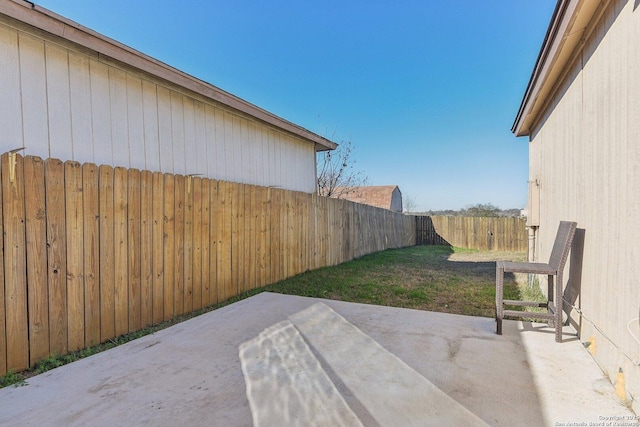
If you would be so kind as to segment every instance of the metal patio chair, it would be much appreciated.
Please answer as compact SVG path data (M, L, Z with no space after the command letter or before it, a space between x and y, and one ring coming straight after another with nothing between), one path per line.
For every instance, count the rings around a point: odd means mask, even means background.
M500 261L496 262L496 312L497 334L502 335L502 322L504 317L531 318L539 320L546 320L555 327L555 342L562 342L563 313L563 270L567 260L577 225L576 222L560 221L554 244L548 263L536 263ZM548 276L548 283L547 302L520 301L514 300L504 300L503 295L504 288L503 284L505 272L513 272L539 274ZM534 307L547 307L547 313L537 313L503 309L504 305Z

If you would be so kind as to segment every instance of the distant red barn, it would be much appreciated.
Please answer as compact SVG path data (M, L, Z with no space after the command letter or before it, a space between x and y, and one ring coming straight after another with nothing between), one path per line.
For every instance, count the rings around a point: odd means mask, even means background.
M396 212L402 212L402 193L397 185L389 186L369 186L349 187L343 188L335 192L338 196L337 197L355 202L386 209Z

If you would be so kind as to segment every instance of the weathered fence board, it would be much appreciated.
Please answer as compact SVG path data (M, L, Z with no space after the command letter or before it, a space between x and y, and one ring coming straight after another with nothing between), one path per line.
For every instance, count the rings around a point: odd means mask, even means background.
M164 230L163 239L164 249L163 253L164 275L164 283L163 292L164 296L163 313L163 319L168 320L175 316L174 305L174 297L175 293L174 286L175 266L174 262L175 232L175 176L170 174L164 174L164 203L163 207L164 211Z
M193 177L74 162L3 154L0 166L0 257L0 373L27 368L53 353L62 354L106 341L118 336L227 299L241 292L263 286L311 269L336 264L382 249L413 245L415 241L415 218L375 208L308 194Z
M140 219L140 265L141 263L140 275L141 327L145 327L152 324L153 312L153 295L152 291L153 283L153 174L148 171L142 171L140 175Z
M1 158L1 168L4 227L5 306L7 345L7 363L10 369L20 370L29 366L29 352L27 306L27 290L25 232L24 191L23 160L21 156L6 154Z
M270 283L276 282L280 280L282 276L281 259L282 259L280 246L281 242L281 190L277 189L269 189L271 194L271 199L270 208L272 212L270 215L270 224L269 224L271 240L269 246L269 250L270 262L268 266L270 275Z
M237 186L230 183L219 181L219 190L220 216L216 219L219 239L218 260L218 267L221 274L218 275L218 300L223 301L236 294L236 289L234 289L234 284L232 270L232 239L233 235L232 228L233 219L232 215L233 211L231 198L234 196L232 188Z
M229 200L231 207L231 240L238 243L231 246L231 259L234 265L242 261L240 259L240 255L243 249L241 244L240 217L240 205L243 201L242 192L241 193L242 185L235 185L230 188ZM239 283L241 279L240 277L238 268L231 268L231 278L230 289L226 290L227 295L233 295L239 293Z
M194 289L193 277L194 239L194 192L193 177L187 176L185 180L184 213L184 236L183 245L184 249L183 256L184 279L183 302L182 312L185 313L193 311Z
M486 250L527 252L528 242L524 219L509 217L469 217L447 216L421 216L415 217L416 225L416 244L423 245L449 245L459 247Z
M263 241L261 263L261 281L260 286L263 286L272 283L270 264L270 249L272 236L270 227L271 219L271 188L263 188L263 204L261 210L261 231L264 236Z
M44 179L44 165L41 159L31 157L24 160L24 176L25 194L30 196L25 198L26 239L27 251L30 255L27 259L27 274L29 286L27 290L29 321L29 341L30 345L29 360L31 364L48 356L49 352L49 297L47 287L47 259L46 238L47 228L44 214L45 210Z
M99 223L99 176L98 168L95 164L87 163L82 166L83 197L83 225L84 257L83 261L84 295L85 346L92 346L100 343L100 295L99 282L100 278L99 243L100 234Z
M211 217L211 182L204 178L201 183L202 201L202 278L201 276L203 297L202 306L206 307L217 302L216 300L212 298L213 292L212 286L215 286L215 280L211 282L211 271L215 266L215 256L213 250L213 243L210 237L211 233L210 229Z
M65 200L64 189L64 165L61 161L54 159L47 159L45 163L46 212L47 232L47 276L49 296L49 329L50 352L61 354L67 353L67 302L66 281L67 277L66 248Z
M114 173L113 168L106 166L99 166L99 230L100 234L99 243L99 263L100 275L99 279L100 297L100 341L102 342L115 337L115 262L114 229Z
M203 214L202 203L203 205L202 180L200 177L194 177L192 181L193 207L193 237L194 243L192 256L193 258L192 271L193 291L192 310L200 310L203 306L203 285L202 281L203 267L202 251L203 245L203 222L202 218Z
M129 294L128 257L128 248L127 195L128 177L127 170L117 166L114 170L114 240L115 280L114 292L115 322L115 335L118 336L129 332L129 302L128 298Z
M222 243L221 242L221 230L223 206L221 202L220 191L220 183L216 180L211 180L209 184L210 206L209 210L210 212L209 235L210 247L210 257L209 282L211 302L216 304L224 294L224 287L222 283L221 258Z
M5 306L6 302L5 295L5 283L4 274L0 274L0 374L5 372L7 369L7 350L8 344L6 332L6 313ZM4 229L3 206L3 187L1 182L2 178L0 173L0 254L4 254ZM4 263L4 256L0 256L0 271L5 272Z
M140 278L141 270L141 249L140 216L141 212L140 187L140 171L136 169L130 169L128 174L127 187L127 224L128 246L127 252L128 258L128 299L129 303L128 318L128 326L130 332L141 329L141 282Z
M29 335L30 347L30 364L49 356L49 327L48 294L46 271L46 234L44 172L44 164L40 158L28 158L24 160L25 176L25 193L33 196L25 199L27 260L28 294Z
M252 274L254 269L251 267L254 257L251 251L253 236L249 237L249 232L252 231L251 224L253 215L251 205L251 185L246 184L242 186L243 188L243 201L240 207L241 226L240 224L242 244L241 255L240 264L234 264L240 271L241 280L239 286L239 292L243 292L251 289Z
M175 175L175 226L174 249L174 311L175 315L179 315L184 314L184 297L185 287L184 274L185 228L185 177L181 175Z
M160 323L164 318L164 264L163 262L164 252L164 176L161 172L153 172L152 209L152 301L152 324Z

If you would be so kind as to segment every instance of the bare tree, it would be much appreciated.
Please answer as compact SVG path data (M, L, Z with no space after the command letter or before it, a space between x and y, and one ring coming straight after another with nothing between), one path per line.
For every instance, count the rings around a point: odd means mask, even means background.
M406 195L404 196L403 197L403 209L404 213L408 213L407 214L415 212L417 207L417 204L414 198L410 195Z
M345 196L354 190L354 187L366 185L367 179L366 175L361 171L355 169L356 160L353 158L354 148L351 141L345 141L340 144L336 150L323 152L318 157L318 194L322 196L340 198Z

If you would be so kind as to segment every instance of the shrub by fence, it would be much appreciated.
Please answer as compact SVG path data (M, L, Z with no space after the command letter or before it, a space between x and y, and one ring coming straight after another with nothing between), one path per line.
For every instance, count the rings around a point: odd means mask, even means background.
M416 221L416 241L418 245L448 244L457 247L486 250L527 252L528 247L528 238L524 219L511 217L470 217L448 216L417 216Z
M9 154L3 154L0 165L0 228L2 251L0 258L0 373L25 369L53 353L62 354L106 341L115 337L227 299L246 290L263 286L311 269L337 264L373 252L415 244L415 217L345 201L320 197L309 194L201 178L78 163Z

